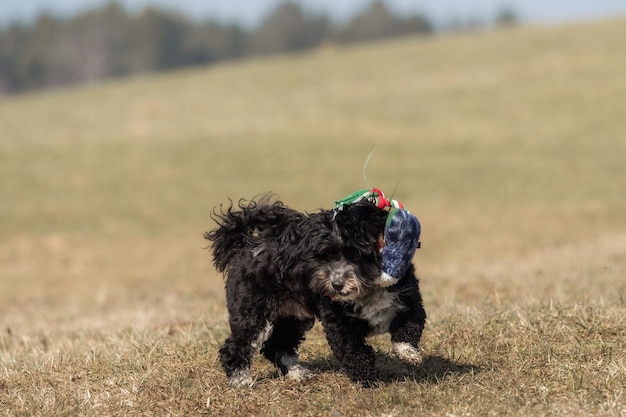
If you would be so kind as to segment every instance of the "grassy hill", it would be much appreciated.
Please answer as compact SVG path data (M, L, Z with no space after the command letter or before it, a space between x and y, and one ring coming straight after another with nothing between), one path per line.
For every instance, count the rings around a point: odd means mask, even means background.
M327 415L331 416L370 415L623 415L626 411L626 172L626 57L624 53L625 19L559 27L525 27L492 32L400 40L346 48L326 47L309 54L230 63L205 69L130 79L86 88L11 97L0 102L0 411L9 415ZM373 148L377 148L367 168L368 182L394 195L422 220L422 247L415 256L429 319L423 341L428 358L422 369L406 369L388 356L389 344L384 336L371 341L380 353L379 368L389 382L371 391L354 387L337 370L318 325L302 347L301 357L321 373L313 380L296 385L280 380L261 359L253 364L258 386L244 393L227 388L215 353L228 332L221 279L212 268L202 233L213 226L209 214L216 204L273 190L290 206L311 211L364 186L363 163Z

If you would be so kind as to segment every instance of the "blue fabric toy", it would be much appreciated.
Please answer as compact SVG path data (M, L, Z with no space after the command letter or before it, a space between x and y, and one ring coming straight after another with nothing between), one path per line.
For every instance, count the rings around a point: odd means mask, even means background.
M421 231L421 227L417 218L406 210L400 202L386 199L381 190L375 188L370 190L364 189L351 194L343 199L336 201L335 206L338 209L347 204L351 204L365 198L372 202L382 209L390 209L380 244L382 259L382 273L377 283L383 287L394 285L402 278L410 266L416 249L420 247L419 239Z

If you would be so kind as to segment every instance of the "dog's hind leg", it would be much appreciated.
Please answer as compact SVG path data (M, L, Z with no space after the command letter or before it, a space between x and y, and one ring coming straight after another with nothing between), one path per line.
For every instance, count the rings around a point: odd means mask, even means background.
M314 319L301 319L293 317L283 317L276 320L273 325L273 331L271 336L265 343L261 352L269 361L273 363L280 372L287 378L295 380L302 380L312 376L312 371L300 364L298 360L297 350L304 338L305 333L311 329L314 323Z
M254 381L250 374L250 365L254 351L251 347L244 344L237 343L231 335L223 344L219 351L220 360L223 368L226 373L228 380L230 386L251 386Z
M242 386L251 386L255 382L250 373L250 367L254 354L258 351L260 346L268 339L272 332L272 325L267 321L261 324L264 321L256 320L245 320L246 326L236 325L231 321L231 326L232 334L226 340L220 349L219 353L221 363L227 375L229 381L229 385L237 387Z

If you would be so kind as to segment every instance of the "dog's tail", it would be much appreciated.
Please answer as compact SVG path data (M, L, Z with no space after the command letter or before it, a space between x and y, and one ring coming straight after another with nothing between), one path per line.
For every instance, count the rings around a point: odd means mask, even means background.
M213 263L219 272L225 272L235 256L243 255L242 251L249 251L253 256L256 251L264 249L262 245L271 241L275 242L287 225L302 218L302 214L286 206L279 200L275 199L274 195L268 194L256 199L248 200L240 199L235 207L232 199L227 207L221 206L213 210L212 218L217 223L218 227L204 234L204 238L212 242Z

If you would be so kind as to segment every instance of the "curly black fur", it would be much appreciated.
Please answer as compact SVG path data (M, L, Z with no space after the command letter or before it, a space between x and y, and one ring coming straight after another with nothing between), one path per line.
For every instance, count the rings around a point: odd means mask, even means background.
M220 360L232 386L253 384L249 370L253 355L258 350L286 376L298 379L307 376L309 371L297 362L297 350L307 331L311 329L316 317L321 320L331 349L350 378L367 385L376 380L373 349L364 341L367 336L390 331L395 353L410 363L417 364L421 360L419 344L426 317L413 267L394 287L382 288L374 284L381 273L381 259L377 244L379 236L383 233L387 213L366 200L346 206L341 210L322 210L307 215L289 208L271 195L249 201L243 200L214 212L213 218L219 226L204 236L211 241L215 268L226 275L226 296L231 334L220 349Z

